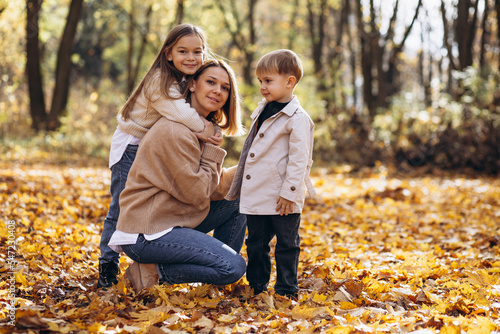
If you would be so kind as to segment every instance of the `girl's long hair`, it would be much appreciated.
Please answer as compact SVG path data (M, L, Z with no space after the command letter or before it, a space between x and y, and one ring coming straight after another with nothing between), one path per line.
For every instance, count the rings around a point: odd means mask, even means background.
M211 113L207 116L207 120L214 122L220 127L225 135L230 136L242 135L244 132L241 120L240 98L239 97L236 77L231 67L222 60L211 59L206 61L188 81L187 87L191 87L192 82L198 80L200 76L207 68L214 67L219 67L226 71L229 77L230 85L230 92L227 101L221 109ZM191 92L187 88L185 95L188 102L190 102Z
M176 69L172 61L167 60L166 55L171 51L173 47L182 37L190 35L196 35L201 39L203 48L204 59L211 54L204 31L199 27L185 23L177 26L172 29L165 40L152 65L144 77L139 84L134 90L119 112L123 120L127 120L132 109L140 93L145 89L145 96L150 101L153 94L158 91L169 99L174 99L169 93L171 87L175 82L180 83L183 77L183 73ZM153 78L157 71L159 71L159 82ZM152 86L159 84L159 87Z

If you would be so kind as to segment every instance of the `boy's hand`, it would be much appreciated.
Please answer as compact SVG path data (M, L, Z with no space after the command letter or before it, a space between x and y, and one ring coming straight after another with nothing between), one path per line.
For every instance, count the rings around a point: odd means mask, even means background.
M288 200L281 197L279 197L277 201L277 204L276 211L280 213L281 217L283 214L288 215L289 213L293 213L293 210L294 202Z
M214 124L211 122L202 117L205 127L201 132L194 132L194 133L198 139L204 142L209 142L209 138L215 135Z

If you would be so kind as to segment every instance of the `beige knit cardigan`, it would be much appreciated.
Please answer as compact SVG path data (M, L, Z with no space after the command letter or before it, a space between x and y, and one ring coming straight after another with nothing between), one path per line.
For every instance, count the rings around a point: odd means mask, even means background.
M174 122L162 117L151 128L143 138L129 173L125 188L120 197L120 213L116 229L128 233L136 233L153 234L177 226L193 228L200 224L208 213L211 199L215 200L222 199L227 192L232 181L236 168L224 170L221 167L226 151L216 146L209 144L202 145L190 129L182 124Z

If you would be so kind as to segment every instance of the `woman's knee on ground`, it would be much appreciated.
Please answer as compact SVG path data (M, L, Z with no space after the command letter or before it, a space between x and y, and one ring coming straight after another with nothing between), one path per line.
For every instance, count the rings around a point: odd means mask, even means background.
M246 263L244 259L239 255L235 255L237 256L234 256L230 266L227 271L223 276L218 284L222 285L231 284L237 281L245 274L246 270Z

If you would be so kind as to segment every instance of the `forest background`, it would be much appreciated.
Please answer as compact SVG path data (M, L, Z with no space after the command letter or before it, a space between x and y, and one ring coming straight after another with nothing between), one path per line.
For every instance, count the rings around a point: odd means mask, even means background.
M390 164L402 168L427 166L445 169L469 169L496 174L500 166L500 137L499 124L500 102L499 44L500 0L389 1L361 0L296 0L273 2L260 0L140 1L53 0L15 1L1 0L0 5L0 149L4 160L31 162L37 161L106 164L111 136L116 126L116 114L130 92L148 68L169 30L179 22L190 22L205 28L213 52L229 61L238 76L244 111L245 124L249 126L249 116L261 98L254 72L255 63L265 53L277 48L289 48L302 56L306 75L295 92L316 123L315 166L346 166L350 170L381 164ZM237 159L244 138L228 138L225 143L230 159Z

